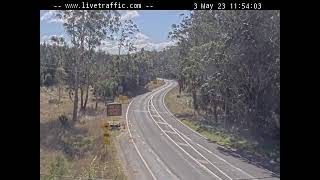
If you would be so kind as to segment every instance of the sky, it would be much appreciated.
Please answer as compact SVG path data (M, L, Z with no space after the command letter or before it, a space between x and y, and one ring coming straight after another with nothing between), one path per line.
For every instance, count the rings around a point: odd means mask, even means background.
M182 16L179 14L189 14L189 11L169 10L148 10L143 11L129 10L123 10L118 12L122 13L121 14L121 19L131 19L139 27L140 32L135 35L138 39L135 44L138 50L144 48L147 50L156 50L158 51L175 44L176 43L168 38L168 34L171 29L171 24L178 24L182 20ZM62 21L56 18L54 14L56 12L53 10L48 11L40 10L40 42L47 41L52 36L64 36L68 42L68 37L64 30L63 26ZM103 46L102 44L101 49L109 53L113 54L117 54L117 48L116 43L109 40L105 40Z

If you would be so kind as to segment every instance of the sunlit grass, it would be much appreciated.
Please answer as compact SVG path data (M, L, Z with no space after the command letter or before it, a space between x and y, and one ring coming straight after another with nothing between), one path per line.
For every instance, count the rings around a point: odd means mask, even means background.
M146 85L145 84L146 90L147 88L150 92L151 91L165 84L165 82L163 81L158 81L158 83L156 83L156 84L151 81Z

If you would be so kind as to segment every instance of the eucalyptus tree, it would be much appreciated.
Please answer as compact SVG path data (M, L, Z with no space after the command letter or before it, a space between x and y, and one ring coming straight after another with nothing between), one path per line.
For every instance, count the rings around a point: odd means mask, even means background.
M58 88L58 105L60 104L61 100L61 90L63 90L63 85L65 81L66 76L66 72L64 66L64 62L66 51L66 46L67 46L64 38L62 37L52 36L50 39L51 43L52 41L53 47L54 53L53 53L56 57L57 68L56 69L55 78Z
M194 101L198 94L200 95L199 106L210 113L212 109L217 123L218 115L222 112L217 110L223 108L223 115L226 127L232 127L234 126L251 129L253 133L262 133L267 132L270 134L279 127L280 117L279 95L280 89L280 35L279 27L280 15L279 11L195 11L183 19L179 25L173 25L169 37L177 41L177 45L180 50L176 75L180 86L180 91L186 88L192 92Z
M127 56L122 57L126 57L127 61L131 61L131 57L130 53L135 51L137 49L134 45L134 43L137 38L136 34L140 31L139 30L136 24L131 20L122 20L120 19L114 23L113 26L113 31L114 33L111 39L115 41L117 43L118 51L118 58L115 63L116 70L115 74L119 76L120 78L120 84L123 88L124 87L126 79L127 76L128 78L128 68L129 62L124 62L124 58L122 59L121 53L123 49L127 52Z
M95 47L100 46L101 41L106 38L107 34L109 31L109 26L110 21L114 20L113 16L118 15L116 11L99 10L95 11L85 10L62 10L57 12L57 17L63 20L63 25L65 29L67 34L70 38L73 48L75 56L70 60L73 68L72 73L74 77L74 81L70 85L74 92L73 100L74 104L73 111L73 121L77 121L78 117L78 113L79 89L86 89L88 95L88 91L90 78L89 68L90 60L89 60ZM85 105L82 101L81 106L82 109L85 109Z

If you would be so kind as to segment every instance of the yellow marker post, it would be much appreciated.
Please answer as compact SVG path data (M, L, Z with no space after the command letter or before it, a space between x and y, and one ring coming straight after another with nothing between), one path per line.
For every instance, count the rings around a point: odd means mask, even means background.
M103 140L104 144L110 144L110 139L109 124L108 123L104 123L103 126Z
M128 104L128 97L126 96L119 95L118 99L119 101L119 103L124 104Z

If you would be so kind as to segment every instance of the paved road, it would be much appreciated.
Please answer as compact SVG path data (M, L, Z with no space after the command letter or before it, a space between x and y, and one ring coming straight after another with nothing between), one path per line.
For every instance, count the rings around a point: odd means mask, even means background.
M220 180L260 179L280 179L280 177L267 170L255 166L239 158L229 155L221 150L221 147L216 144L208 142L205 138L184 125L174 117L164 104L164 97L168 91L177 85L175 81L165 80L166 84L151 92L138 96L132 100L128 106L126 113L126 119L128 126L128 132L130 137L130 146L127 147L126 158L129 162L129 166L134 166L135 171L139 171L144 172L133 175L136 179L159 180L173 180L177 179L186 180L211 180L215 179Z

